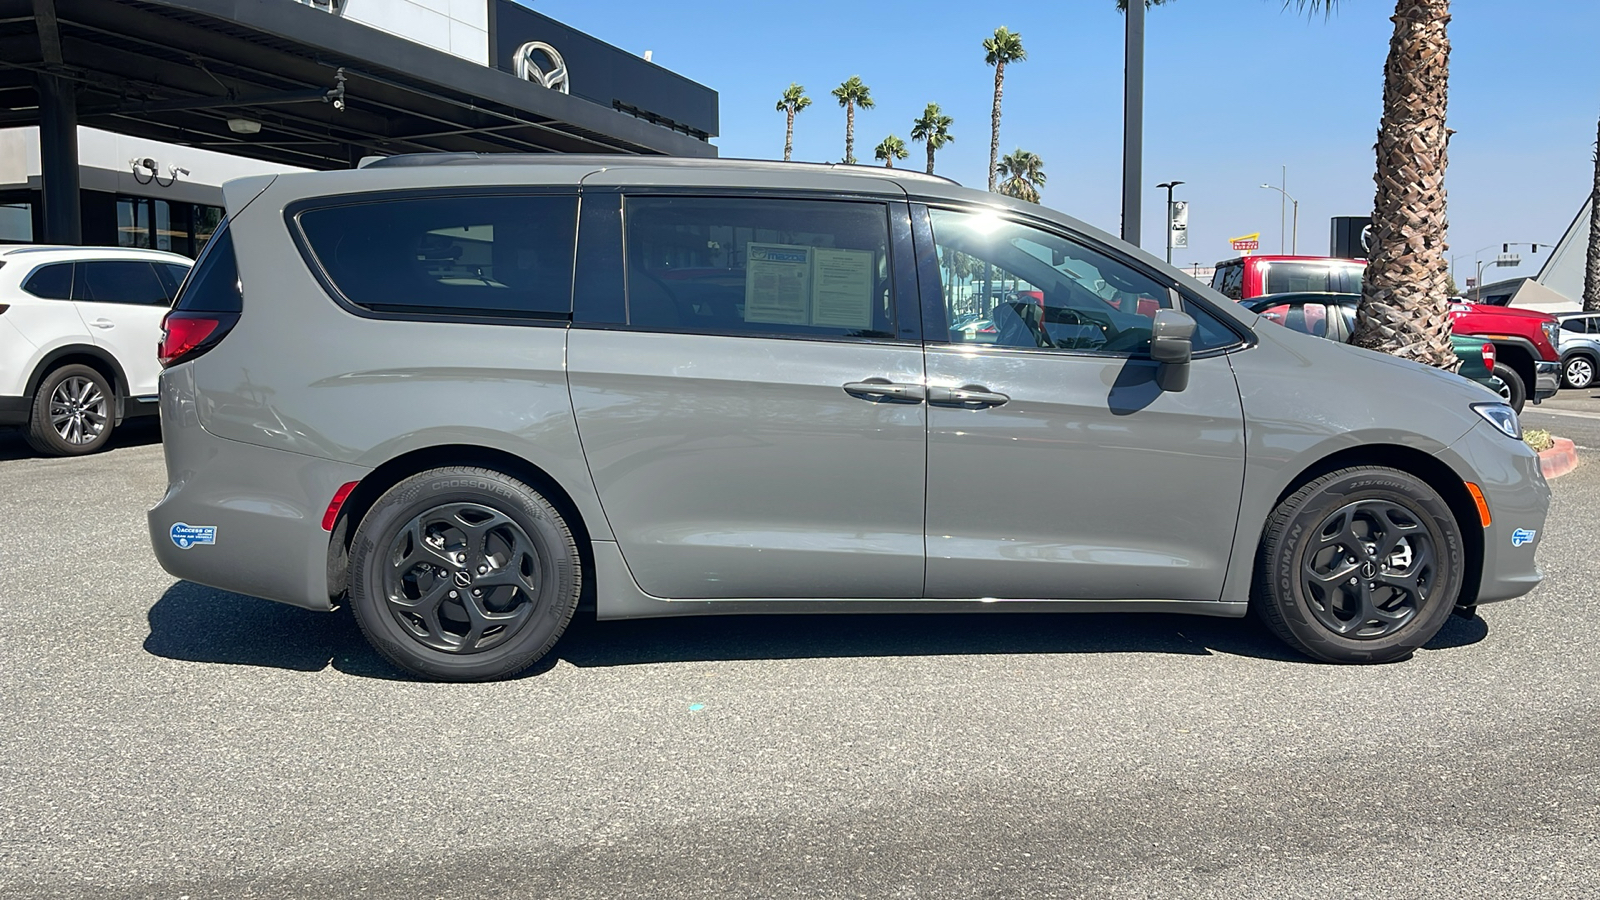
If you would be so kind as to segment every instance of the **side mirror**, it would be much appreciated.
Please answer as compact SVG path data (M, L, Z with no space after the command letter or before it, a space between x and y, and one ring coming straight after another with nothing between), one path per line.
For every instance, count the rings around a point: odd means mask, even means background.
M1192 354L1192 338L1197 326L1193 318L1177 310L1161 309L1156 312L1152 323L1151 358L1160 364L1156 377L1157 386L1163 391L1178 392L1185 390L1188 384Z

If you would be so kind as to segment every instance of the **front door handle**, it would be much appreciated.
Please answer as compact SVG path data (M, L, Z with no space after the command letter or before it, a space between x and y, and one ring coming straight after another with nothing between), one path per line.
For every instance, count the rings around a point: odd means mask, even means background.
M982 385L967 385L960 388L930 387L927 392L930 403L971 408L987 408L1001 406L1009 401L1009 395L990 391Z
M870 378L863 381L846 383L842 387L845 392L857 398L878 401L919 403L926 397L926 388L919 384L894 383L882 378Z
M109 329L114 327L114 322L108 319L100 318L89 322L92 326L103 329Z

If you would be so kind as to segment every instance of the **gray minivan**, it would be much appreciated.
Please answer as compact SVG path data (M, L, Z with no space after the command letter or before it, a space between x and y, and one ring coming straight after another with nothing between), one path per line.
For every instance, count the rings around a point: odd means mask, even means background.
M1534 556L1550 493L1511 409L1482 387L1446 372L1292 332L1252 314L1137 249L1056 212L903 170L784 163L576 156L425 155L377 160L357 170L244 178L224 186L229 217L202 255L165 325L160 399L170 488L148 517L156 555L170 574L207 585L324 611L346 603L377 650L400 667L433 679L478 680L509 676L548 653L586 596L601 619L730 613L1147 610L1241 617L1252 608L1285 641L1321 661L1380 662L1407 657L1457 612L1527 593L1541 578Z

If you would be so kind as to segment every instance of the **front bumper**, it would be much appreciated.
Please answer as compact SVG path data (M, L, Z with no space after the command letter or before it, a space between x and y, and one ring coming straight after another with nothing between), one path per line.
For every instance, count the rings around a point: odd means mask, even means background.
M1477 597L1461 599L1470 604L1495 602L1522 596L1535 588L1544 578L1534 556L1544 531L1551 493L1541 471L1537 455L1521 441L1513 441L1489 424L1480 422L1458 441L1438 455L1464 479L1480 486L1490 511L1491 524L1483 529L1483 561Z
M1555 395L1559 390L1561 378L1560 371L1560 363L1556 361L1535 361L1535 380L1531 399L1537 402Z
M182 365L162 373L160 394L164 450L170 482L166 494L147 515L153 551L164 570L177 577L212 587L323 611L331 607L327 568L330 535L321 528L321 518L338 487L368 474L365 468L218 437L202 429L195 409L192 366Z

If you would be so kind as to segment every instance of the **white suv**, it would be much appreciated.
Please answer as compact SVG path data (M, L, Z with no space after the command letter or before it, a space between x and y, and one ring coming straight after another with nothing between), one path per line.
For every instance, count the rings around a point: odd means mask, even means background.
M0 246L0 425L22 425L29 445L48 455L78 455L101 449L123 418L155 414L161 323L193 261L169 252L121 248L38 246Z

